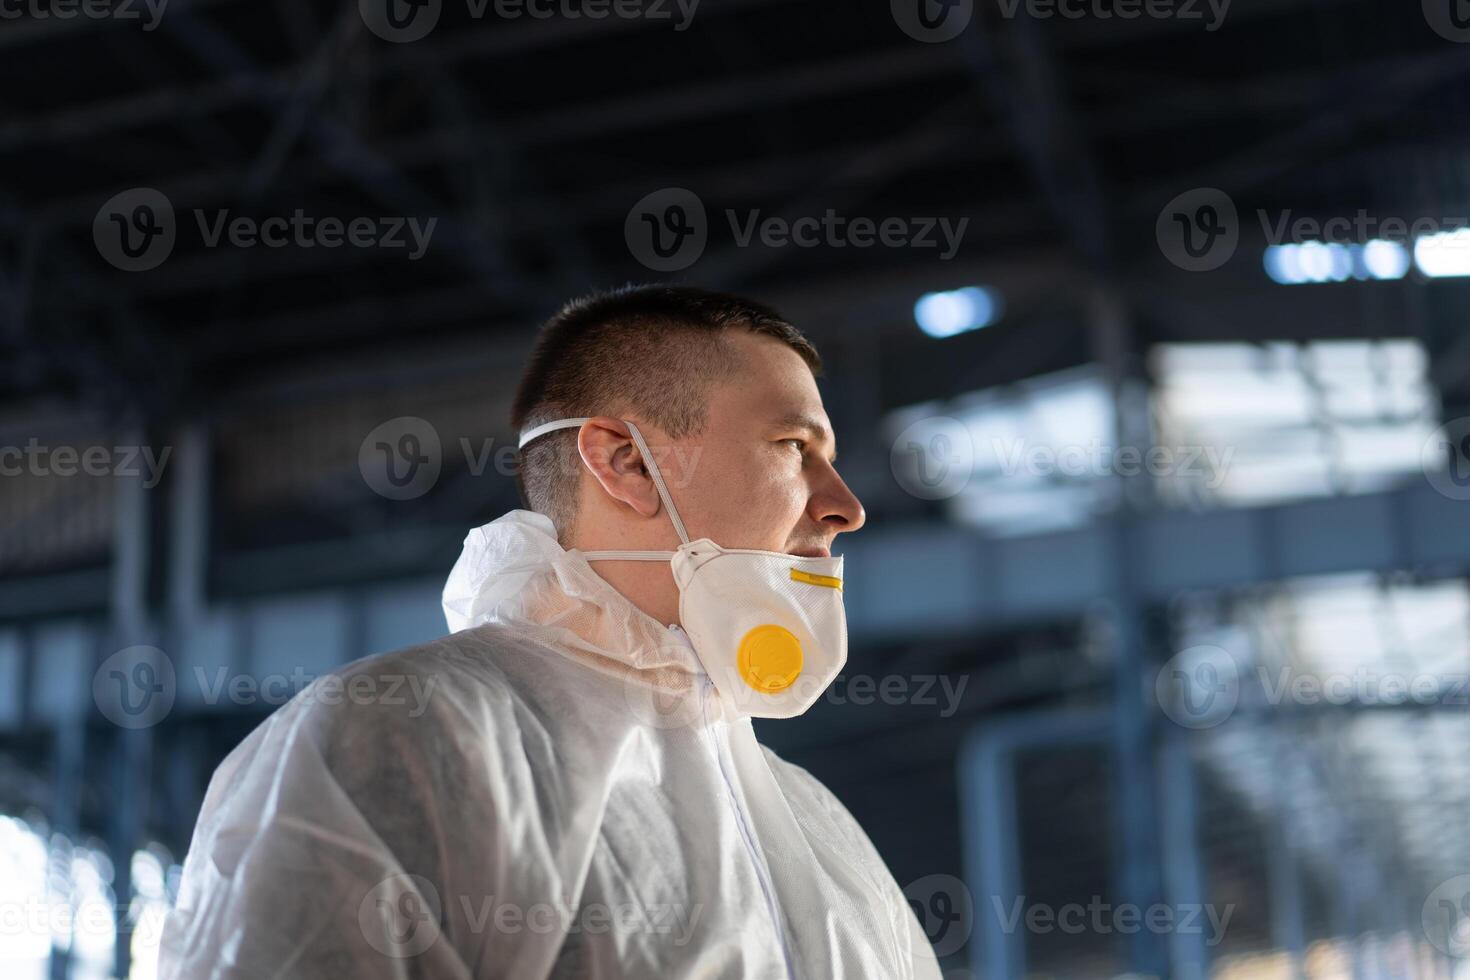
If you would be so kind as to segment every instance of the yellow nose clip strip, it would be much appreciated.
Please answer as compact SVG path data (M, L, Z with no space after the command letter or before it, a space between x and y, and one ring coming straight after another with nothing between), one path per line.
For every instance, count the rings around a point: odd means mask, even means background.
M842 579L837 577L820 575L796 569L791 569L790 576L792 580L799 581L810 584L842 590Z

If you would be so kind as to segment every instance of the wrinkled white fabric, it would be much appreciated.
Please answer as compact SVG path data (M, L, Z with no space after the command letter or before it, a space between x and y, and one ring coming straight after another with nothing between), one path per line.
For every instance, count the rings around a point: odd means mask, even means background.
M219 767L210 785L185 865L179 900L163 931L162 978L325 977L383 978L698 977L939 977L931 948L896 882L855 820L819 782L757 744L749 719L724 715L686 637L650 618L600 578L577 552L562 550L547 517L516 511L471 532L443 595L452 635L427 645L360 660L316 681L254 731Z

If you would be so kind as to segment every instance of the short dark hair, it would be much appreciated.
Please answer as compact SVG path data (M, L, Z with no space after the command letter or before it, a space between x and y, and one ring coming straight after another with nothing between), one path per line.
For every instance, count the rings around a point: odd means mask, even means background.
M700 434L707 423L709 389L714 381L737 374L742 366L737 352L724 341L725 330L742 329L772 337L795 349L816 376L822 376L822 362L814 345L772 308L732 295L691 287L655 284L623 287L570 300L541 327L512 405L511 422L514 432L560 418L606 415L648 421L674 439ZM569 533L576 516L579 466L566 465L576 454L576 428L552 431L522 449L516 479L524 505L551 518L560 535Z

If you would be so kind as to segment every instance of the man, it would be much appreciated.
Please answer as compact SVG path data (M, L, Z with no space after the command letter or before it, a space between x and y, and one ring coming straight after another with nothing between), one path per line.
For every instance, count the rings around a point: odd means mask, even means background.
M311 685L232 752L212 780L163 947L163 975L183 977L938 977L932 950L892 876L854 819L819 782L756 743L750 717L787 717L807 709L846 661L841 559L829 556L836 535L862 527L864 509L835 471L835 442L814 380L822 365L811 343L773 311L737 298L688 288L629 288L571 303L543 327L512 409L523 447L519 479L527 506L472 532L443 594L452 635L431 645L360 660ZM319 685L383 692L394 676L429 694L417 711L403 698L323 698Z

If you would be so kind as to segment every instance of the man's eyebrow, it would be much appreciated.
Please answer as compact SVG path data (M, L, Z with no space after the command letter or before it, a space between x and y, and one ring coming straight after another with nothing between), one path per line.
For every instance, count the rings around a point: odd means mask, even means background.
M831 435L822 423L811 416L799 412L786 415L776 420L774 426L783 429L803 429L808 431L816 441L833 441ZM836 464L838 456L834 443L833 453L828 457L830 463Z

